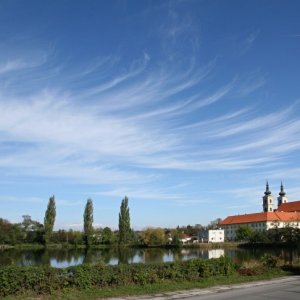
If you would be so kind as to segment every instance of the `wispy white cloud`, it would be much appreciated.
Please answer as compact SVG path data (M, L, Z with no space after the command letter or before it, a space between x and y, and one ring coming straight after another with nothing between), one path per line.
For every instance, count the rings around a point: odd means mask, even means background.
M129 187L126 189L117 189L98 192L94 192L93 195L105 196L122 198L126 195L130 195L130 198L135 199L142 199L161 200L172 201L174 200L179 201L183 201L184 196L179 194L180 193L174 193L172 194L165 191L153 191L145 189L135 188Z
M21 54L16 51L10 51L8 56L4 55L0 59L0 75L2 78L6 75L11 75L10 73L16 74L18 72L25 71L23 70L33 71L33 69L44 65L47 61L51 55L51 51L31 51L25 52Z
M134 187L120 188L109 190L97 192L93 192L92 195L96 196L100 196L111 197L121 199L126 195L130 197L130 200L141 201L139 200L161 201L172 202L174 205L183 207L192 206L198 206L204 203L212 203L212 200L207 198L203 199L192 198L181 192L177 189L181 189L184 185L178 185L176 186L166 186L162 189L156 188L156 191L146 189L142 189L138 187Z
M188 31L192 26L192 18L188 15L190 14L182 14L175 5L172 4L172 2L168 2L168 5L166 17L164 24L161 27L161 32L164 36L168 38L175 39L179 36L183 34L188 32Z
M31 146L23 148L23 153L6 153L1 159L1 166L22 167L24 172L31 172L37 175L40 171L46 176L53 175L94 182L93 178L100 178L104 182L111 180L136 180L141 177L134 168L159 169L197 170L218 170L251 168L262 163L270 163L276 161L278 152L285 150L285 153L296 149L300 146L296 137L300 126L297 120L284 121L289 118L292 109L287 109L282 112L240 123L231 121L243 114L245 110L234 112L206 122L191 124L182 128L178 132L162 127L157 131L157 126L141 124L140 121L117 115L102 115L95 107L83 106L77 107L71 104L68 96L53 94L46 91L23 102L15 100L8 105L1 101L0 107L4 117L0 120L1 136L2 141L25 143ZM242 145L223 146L222 149L210 149L208 144L206 151L199 151L196 146L201 140L194 136L194 143L185 144L191 128L204 128L209 126L204 135L217 142L220 137L227 139L234 135L243 134L248 131L254 132L253 136L247 136L247 142ZM244 152L252 149L260 150L255 156ZM124 165L131 165L133 169L124 171ZM265 127L268 131L267 138L262 132ZM190 158L185 157L185 151L190 151ZM228 87L218 94L223 94L229 91ZM280 128L280 134L270 128ZM283 144L276 145L279 136ZM266 145L273 146L268 150L264 150Z
M46 200L38 197L29 197L17 196L5 195L1 195L0 197L0 201L11 202L28 203L34 204L32 203L38 204L46 202L44 201Z
M202 99L201 98L194 102L187 110L191 111L192 110L201 108L212 104L218 101L228 94L231 89L232 91L234 84L233 82L219 89L211 95L207 96Z
M299 168L296 166L282 167L282 166L279 168L277 168L270 170L265 171L260 173L262 177L272 179L277 181L278 182L282 181L280 180L289 181L298 181L300 174L300 168Z
M176 128L176 130L183 130L195 128L199 128L199 130L204 131L206 132L210 127L215 128L220 126L224 126L222 122L230 122L231 120L238 119L243 116L251 110L250 107L249 107L230 113L221 115L221 116L214 118L210 118L203 121L197 122L182 126Z
M31 65L23 61L17 60L14 61L8 61L0 65L0 75L1 75L14 71L26 68L27 67Z
M244 35L241 35L238 39L237 37L237 42L238 46L237 53L239 56L245 55L255 43L260 33L260 31L258 30L256 30Z
M144 71L148 61L149 61L149 56L144 54L144 59L141 64L140 62L138 66L138 67L131 66L129 70L124 72L124 74L117 77L112 78L112 79L91 88L87 91L80 95L80 97L88 97L97 95L109 90L115 88L125 82L139 75ZM103 82L103 77L102 80Z
M250 120L241 120L232 124L228 124L227 127L222 126L221 130L215 135L219 137L224 137L237 134L245 133L251 131L255 131L261 128L272 128L273 126L277 126L281 124L287 120L293 109L293 106L286 108L282 111L274 113L270 113L266 115L259 117L254 118Z
M4 89L0 98L0 108L2 115L0 122L0 140L5 147L0 148L1 153L0 166L10 169L10 174L21 172L25 175L58 177L85 183L115 183L119 181L134 185L143 182L152 182L161 176L156 170L200 171L223 170L239 170L280 163L280 157L300 148L297 137L300 129L299 121L292 117L296 104L281 111L274 111L267 114L258 114L253 108L242 106L224 110L208 118L203 111L213 105L231 98L230 96L244 89L241 78L230 80L228 84L206 88L207 83L213 78L216 59L200 68L192 58L186 66L162 65L150 68L151 61L148 54L144 54L143 59L128 65L128 69L116 77L110 70L110 65L116 62L111 57L100 59L95 67L89 66L74 76L74 67L70 75L66 70L62 70L53 86L26 95L12 94L12 90ZM161 192L156 196L160 199L184 200L181 196ZM245 92L248 94L257 89L264 81L250 81L254 84ZM146 199L146 193L141 193L135 188L131 187L130 194ZM55 88L63 77L68 84L65 89ZM37 71L33 70L27 74L33 77L37 76ZM82 77L80 92L76 88ZM125 191L119 191L118 197L123 195Z
M267 82L266 76L264 76L258 72L254 72L253 74L249 75L248 74L248 78L240 79L236 81L241 81L237 84L237 88L235 92L235 97L239 98L247 96L252 96L254 92L255 92L265 86Z

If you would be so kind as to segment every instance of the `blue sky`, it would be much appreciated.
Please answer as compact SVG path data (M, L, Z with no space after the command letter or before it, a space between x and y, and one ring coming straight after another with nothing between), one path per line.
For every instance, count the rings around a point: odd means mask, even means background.
M25 213L42 223L49 196L55 194L57 207L56 228L82 228L83 211L87 198L92 197L94 205L94 225L117 228L120 203L125 194L129 197L132 227L137 228L152 226L170 227L199 223L204 225L217 218L229 215L262 211L262 198L267 178L273 195L277 197L282 179L290 200L300 200L299 178L300 174L300 1L295 1L28 1L0 0L0 217L19 223Z

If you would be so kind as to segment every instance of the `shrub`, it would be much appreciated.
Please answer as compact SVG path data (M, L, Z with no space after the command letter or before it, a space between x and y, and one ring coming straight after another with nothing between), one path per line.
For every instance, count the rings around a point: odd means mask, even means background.
M238 269L238 273L241 275L246 276L252 276L256 275L263 274L265 270L265 268L261 262L255 260L251 260L249 261L243 262L242 266Z
M9 266L11 267L0 268L0 296L3 296L11 294L21 294L27 291L32 291L38 294L43 293L51 293L52 290L58 290L62 288L66 285L68 277L66 275L65 271L57 269L45 267L21 267Z
M58 269L47 267L18 267L16 266L4 267L0 269L0 297L11 295L20 295L29 292L33 292L37 294L50 294L54 291L70 288L81 290L97 287L128 285L136 284L141 285L163 282L163 281L200 280L207 277L232 274L235 269L233 262L229 259L221 257L222 258L209 260L195 259L182 262L178 262L155 264L132 264L128 265L122 264L115 266L108 266L100 263L95 265L85 264L64 269Z
M264 254L264 256L262 256L261 260L264 266L268 268L275 268L277 266L278 262L278 258L269 254Z

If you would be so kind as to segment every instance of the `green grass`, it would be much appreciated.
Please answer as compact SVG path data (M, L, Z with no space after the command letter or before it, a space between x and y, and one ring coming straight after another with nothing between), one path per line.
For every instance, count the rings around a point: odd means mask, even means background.
M285 276L291 275L291 273L283 271L279 269L275 269L265 274L252 276L241 276L237 274L229 276L217 276L215 277L202 279L198 281L164 282L166 283L148 284L142 286L136 285L114 287L100 288L96 288L80 291L74 289L55 292L51 295L36 295L30 294L19 296L11 296L2 298L6 300L36 299L45 300L66 299L71 300L80 299L87 300L100 299L114 297L131 296L136 295L134 296L149 294L155 294L173 291L212 287L219 285L225 285L249 282L272 279Z

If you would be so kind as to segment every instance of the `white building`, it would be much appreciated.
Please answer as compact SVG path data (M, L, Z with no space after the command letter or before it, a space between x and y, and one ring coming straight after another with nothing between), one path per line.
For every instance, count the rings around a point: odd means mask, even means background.
M219 229L215 230L208 230L208 242L215 243L225 242L224 241L224 230L222 229Z
M289 226L289 227L300 228L300 201L291 202L289 203L283 188L282 183L279 195L277 199L278 203L278 209L274 209L273 204L273 197L269 188L268 181L266 185L266 190L263 197L263 212L257 213L247 214L241 215L229 216L223 220L220 224L225 231L225 238L228 240L235 240L236 236L235 231L241 226L248 226L254 230L263 231L273 228L281 228Z

